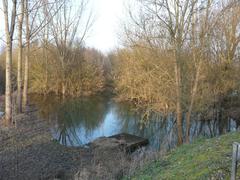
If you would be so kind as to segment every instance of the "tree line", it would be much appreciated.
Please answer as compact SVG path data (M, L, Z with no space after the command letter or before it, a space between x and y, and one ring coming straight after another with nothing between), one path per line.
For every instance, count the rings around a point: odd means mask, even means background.
M6 72L5 89L5 117L7 122L11 122L12 114L12 91L17 88L17 110L21 113L27 102L29 92L44 94L54 93L56 94L76 96L87 95L102 91L107 83L112 83L119 100L129 101L145 111L142 120L147 121L151 114L156 112L165 115L169 113L175 113L178 132L178 143L189 142L191 130L191 119L207 120L212 119L240 118L235 107L239 107L240 78L239 74L240 46L240 3L236 0L208 0L204 1L198 0L135 0L130 3L125 21L122 26L122 38L123 48L113 51L106 56L97 50L85 47L84 41L91 26L92 28L94 16L88 9L88 1L82 0L76 8L74 1L66 0L15 0L8 4L7 0L2 0L5 17L5 27L6 47L3 56L6 60L5 67L0 69L0 74L4 68ZM17 47L13 46L13 39L17 37ZM18 34L14 36L15 26ZM0 79L0 83L4 80Z
M8 124L12 123L13 103L13 93L16 89L16 108L18 113L22 112L26 109L28 102L28 97L29 91L43 94L52 92L57 94L70 95L77 95L85 93L91 93L91 90L100 91L104 83L103 78L104 71L103 54L95 49L85 48L84 41L90 28L92 27L94 18L93 14L89 8L89 0L82 0L77 2L69 0L16 0L10 1L2 0L2 8L4 17L5 29L4 38L5 46L4 51L1 55L1 66L0 70L1 76L1 84L5 83L1 90L5 89L5 119ZM5 80L2 79L3 71L5 69Z
M119 50L112 58L115 71L115 83L119 98L134 102L139 108L144 108L146 112L143 118L147 120L149 116L152 112L159 112L163 114L173 112L176 116L176 120L178 132L178 143L181 144L185 141L190 142L191 118L203 120L214 119L239 118L229 107L239 107L238 99L239 101L240 79L239 73L240 47L240 5L239 1L233 0L224 0L220 1L210 0L203 1L195 0L136 0L128 9L128 22L124 24L124 36L123 41L126 47ZM182 129L186 127L186 132Z

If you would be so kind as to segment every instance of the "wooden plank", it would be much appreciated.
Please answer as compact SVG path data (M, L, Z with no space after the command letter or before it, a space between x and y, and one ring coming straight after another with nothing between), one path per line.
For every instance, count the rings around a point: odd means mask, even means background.
M130 153L135 151L137 149L144 146L148 145L149 143L148 139L137 136L130 134L124 133L120 133L122 134L118 134L108 137L110 138L114 138L118 140L123 140L126 144L125 150Z

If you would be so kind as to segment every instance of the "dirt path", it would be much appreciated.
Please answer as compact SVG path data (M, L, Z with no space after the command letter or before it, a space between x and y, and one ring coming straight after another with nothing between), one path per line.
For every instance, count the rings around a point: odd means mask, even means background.
M13 127L7 128L0 124L0 179L3 180L16 180L29 179L33 180L42 179L84 179L118 179L127 167L130 159L124 154L118 150L118 143L104 146L99 146L96 144L91 144L89 148L71 148L63 146L52 140L46 121L38 118L37 112L29 112L31 113L18 115L14 119L16 122Z

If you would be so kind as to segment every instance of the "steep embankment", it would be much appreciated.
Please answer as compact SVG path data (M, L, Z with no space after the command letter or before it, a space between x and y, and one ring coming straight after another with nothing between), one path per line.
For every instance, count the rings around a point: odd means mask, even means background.
M160 160L150 163L140 170L136 172L134 176L128 179L142 180L153 179L183 180L198 179L230 179L231 166L232 148L232 142L240 142L240 135L239 131L234 133L231 133L218 137L210 139L200 139L191 144L184 145L168 153L165 157ZM240 170L239 170L237 179L240 179Z

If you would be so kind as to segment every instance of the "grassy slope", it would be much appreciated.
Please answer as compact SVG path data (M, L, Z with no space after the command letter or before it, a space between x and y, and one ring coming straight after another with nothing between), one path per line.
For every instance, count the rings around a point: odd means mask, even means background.
M230 179L232 145L233 141L240 142L240 132L236 133L231 133L218 137L210 139L200 139L191 144L184 145L174 150L167 155L161 160L153 162L149 164L143 169L136 172L135 176L130 178L131 179L139 180L146 179L173 179L180 180L187 179L185 180L194 179ZM240 176L240 171L238 173Z

